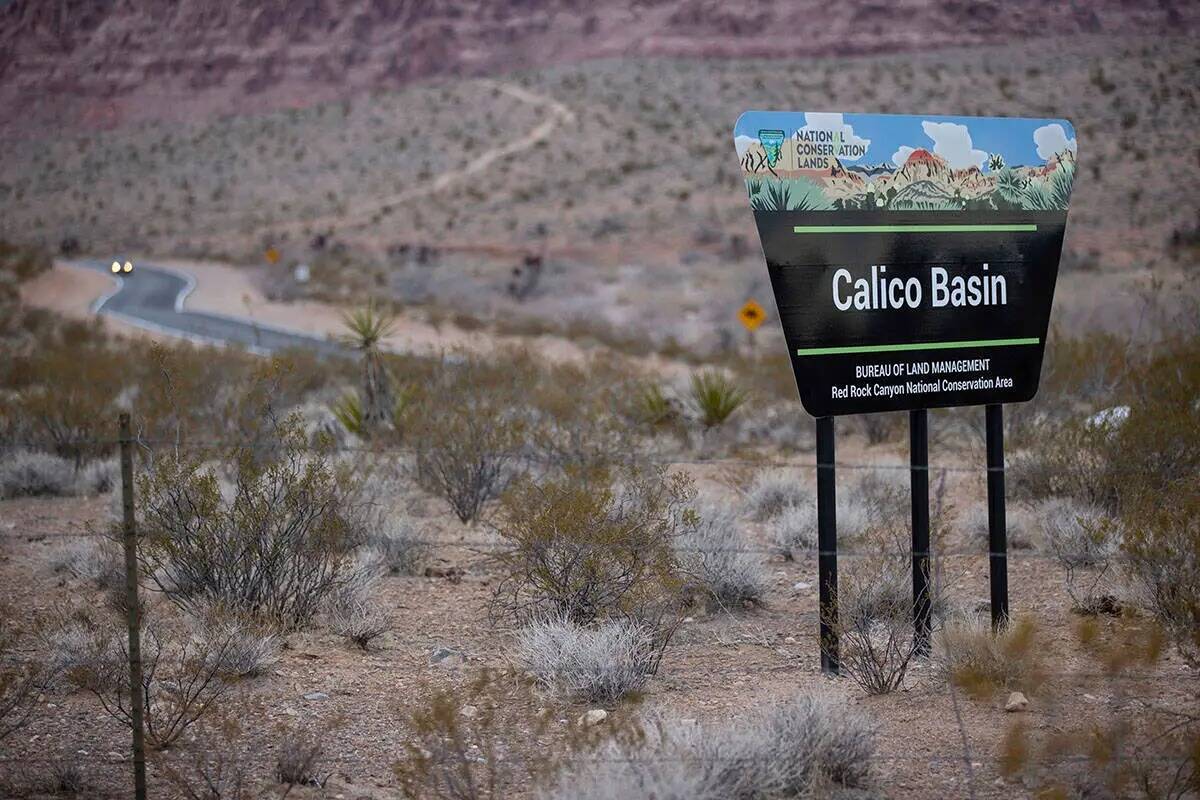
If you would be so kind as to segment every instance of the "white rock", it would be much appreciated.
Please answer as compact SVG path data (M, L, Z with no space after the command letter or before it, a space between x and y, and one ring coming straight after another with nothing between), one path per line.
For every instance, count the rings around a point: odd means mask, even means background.
M1121 427L1128 419L1130 412L1130 406L1122 405L1104 409L1089 417L1086 422L1089 428L1115 430Z
M591 727L599 724L605 721L608 716L608 712L603 709L591 709L580 716L577 720L577 725L581 727Z
M316 701L328 699L328 694L318 691L313 691L305 694L303 696L305 700Z
M461 708L460 713L462 716L468 719L474 719L478 713L477 707L473 705L467 705Z
M803 591L807 590L811 588L811 584L806 582L801 581L794 584L793 589L797 591Z
M1009 696L1005 705L1005 712L1023 712L1027 710L1029 702L1023 693L1019 692L1012 692Z

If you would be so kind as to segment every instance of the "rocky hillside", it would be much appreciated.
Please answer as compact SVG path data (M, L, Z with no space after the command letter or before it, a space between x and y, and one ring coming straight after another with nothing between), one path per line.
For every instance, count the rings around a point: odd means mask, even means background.
M924 49L1083 34L1133 34L1169 30L1177 34L1200 27L1200 6L1180 0L1133 4L1114 0L1048 4L1037 0L977 0L956 2L855 0L831 4L704 0L524 0L520 3L483 0L142 0L136 3L92 0L13 0L0 6L0 124L7 129L73 126L103 128L150 119L185 119L306 105L373 88L391 88L421 78L487 74L527 67L617 55L678 55L716 57L845 54Z

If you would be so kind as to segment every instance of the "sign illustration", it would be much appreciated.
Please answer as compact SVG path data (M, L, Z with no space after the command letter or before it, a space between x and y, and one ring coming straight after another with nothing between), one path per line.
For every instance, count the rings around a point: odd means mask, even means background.
M1036 393L1076 163L1076 138L1066 120L748 111L735 124L734 138L749 200L757 224L802 402L813 416L1026 401Z

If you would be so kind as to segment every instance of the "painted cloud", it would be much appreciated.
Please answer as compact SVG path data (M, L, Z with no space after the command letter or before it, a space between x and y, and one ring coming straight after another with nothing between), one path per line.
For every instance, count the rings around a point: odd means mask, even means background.
M1075 138L1068 139L1065 131L1061 124L1054 123L1037 128L1034 132L1033 136L1037 149L1038 156L1044 160L1048 161L1065 150L1076 153L1077 143Z
M945 159L952 169L961 169L971 167L981 168L988 155L986 151L974 149L970 133L965 125L955 123L923 121L922 128L934 143L933 152Z

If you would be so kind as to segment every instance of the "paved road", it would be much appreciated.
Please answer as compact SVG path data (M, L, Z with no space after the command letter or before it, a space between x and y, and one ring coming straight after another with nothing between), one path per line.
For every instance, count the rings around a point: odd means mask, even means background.
M194 281L188 276L163 267L137 262L132 273L113 276L119 284L114 291L98 299L91 308L95 313L107 314L139 327L204 343L240 345L254 353L265 354L288 348L304 348L323 354L345 353L344 348L328 340L212 313L185 310L185 300L194 287ZM77 266L96 270L112 276L110 269L111 261L81 260L72 263Z

